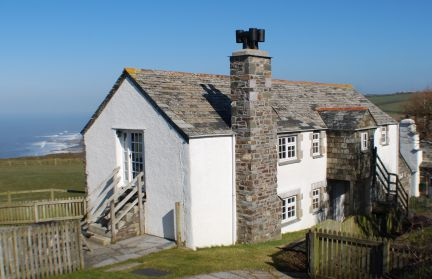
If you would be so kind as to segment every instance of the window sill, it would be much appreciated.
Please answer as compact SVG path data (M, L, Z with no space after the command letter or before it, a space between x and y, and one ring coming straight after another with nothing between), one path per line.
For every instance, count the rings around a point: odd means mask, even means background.
M321 207L320 209L316 209L311 212L311 214L316 215L324 212L324 211Z
M302 160L298 159L295 159L291 160L279 161L278 164L280 166L291 164L299 163Z
M382 144L381 142L381 146L389 146L389 143Z
M313 155L312 158L315 159L323 158L325 156L322 154L318 155Z
M296 218L296 219L288 221L282 221L281 226L287 226L298 222L302 219L299 218Z

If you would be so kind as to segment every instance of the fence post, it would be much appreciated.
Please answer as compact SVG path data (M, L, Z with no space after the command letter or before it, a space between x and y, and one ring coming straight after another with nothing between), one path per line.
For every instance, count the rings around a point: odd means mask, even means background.
M8 203L11 203L12 201L11 192L9 191L8 190L7 195Z
M307 247L308 251L307 251L309 267L309 275L313 278L315 278L315 265L316 263L314 257L315 256L314 249L314 238L312 230L309 230L308 234L307 232Z
M54 197L55 193L54 195L54 189L50 189L50 196L51 200L54 200L55 196Z
M139 231L140 235L144 235L145 231L144 222L144 217L143 198L142 186L140 179L140 177L137 182L138 183L137 188L138 186L138 204L139 222Z
M76 220L75 222L77 233L78 249L78 253L80 260L80 268L81 270L84 269L84 262L83 247L83 243L82 238L83 236L81 232L81 227L80 220Z
M34 222L37 223L38 223L38 204L36 203L32 206L34 206Z
M390 256L391 258L390 251L390 243L386 238L383 242L382 248L383 262L383 266L382 268L383 274L390 272Z
M116 227L115 212L115 200L113 199L110 204L110 211L111 229L111 242L114 243L116 242L116 230L115 225Z
M176 226L176 238L177 246L182 246L182 239L181 226L181 206L180 202L176 202L175 204L175 208Z

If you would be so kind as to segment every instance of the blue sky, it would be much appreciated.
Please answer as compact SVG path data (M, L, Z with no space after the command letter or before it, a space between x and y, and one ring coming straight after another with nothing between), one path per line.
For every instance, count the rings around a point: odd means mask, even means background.
M266 42L261 44L261 48L269 51L273 59L273 77L282 79L341 83L351 83L364 94L416 90L432 85L432 20L432 1L359 1L175 1L113 1L103 0L11 1L1 0L0 5L0 115L26 114L67 115L91 115L104 98L124 67L229 74L228 56L241 46L235 43L235 30L256 27L266 29Z

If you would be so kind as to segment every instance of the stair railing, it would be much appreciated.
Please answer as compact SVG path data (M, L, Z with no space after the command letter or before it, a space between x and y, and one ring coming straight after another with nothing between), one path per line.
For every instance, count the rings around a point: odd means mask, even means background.
M372 164L373 172L373 187L374 199L377 200L383 201L384 198L386 202L392 203L401 208L405 214L408 214L408 209L409 197L404 188L397 174L389 172L380 158L377 153L377 147L374 147L373 152L373 160Z
M120 221L125 217L127 213L131 212L135 206L138 206L139 222L139 234L142 235L144 234L144 211L143 204L145 196L143 191L144 183L143 176L144 178L143 171L134 178L132 182L125 187L116 189L112 197L108 200L110 209L109 216L110 216L111 238L111 242L115 243L117 239L118 227Z

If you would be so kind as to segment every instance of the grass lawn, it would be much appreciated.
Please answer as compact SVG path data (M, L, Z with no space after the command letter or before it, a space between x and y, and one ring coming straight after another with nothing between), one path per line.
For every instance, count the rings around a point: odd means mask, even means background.
M169 272L170 275L159 277L164 279L181 277L213 272L246 269L270 270L276 268L281 269L285 268L280 261L280 257L282 252L281 248L292 242L300 239L305 236L305 231L284 234L281 240L271 241L258 244L245 244L226 247L219 247L200 249L196 251L176 248L149 255L138 259L127 261L130 262L137 262L143 264L133 269L152 268ZM134 275L126 271L113 272L108 273L105 271L111 267L88 270L61 276L57 278L104 278L109 277L110 279L121 278L155 278Z
M0 159L0 192L34 190L52 188L65 189L84 190L85 186L85 177L84 164L82 159L82 155L73 154L69 155L61 155L38 157L34 157L10 159ZM36 196L35 198L40 198Z

